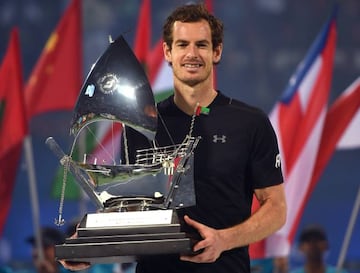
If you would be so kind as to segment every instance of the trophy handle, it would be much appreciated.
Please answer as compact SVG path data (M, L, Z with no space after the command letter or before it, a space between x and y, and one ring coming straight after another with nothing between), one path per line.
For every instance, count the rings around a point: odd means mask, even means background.
M64 167L64 168L68 167L70 171L75 177L79 183L79 184L89 197L100 209L104 210L104 205L100 198L100 196L95 193L93 187L91 183L91 177L74 162L70 156L65 154L64 152L58 144L53 137L48 137L45 142L49 148L56 156Z
M193 176L193 170L194 158L193 151L196 147L201 137L194 138L187 136L186 141L188 146L186 150L186 154L180 161L172 178L170 187L169 192L164 202L164 208L179 208L184 207L184 202L189 206L193 205L197 202L195 200Z

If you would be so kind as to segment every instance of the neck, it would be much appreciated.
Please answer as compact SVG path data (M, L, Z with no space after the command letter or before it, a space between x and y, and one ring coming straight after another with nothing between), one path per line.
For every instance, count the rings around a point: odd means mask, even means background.
M321 261L313 261L311 262L307 262L305 265L305 272L308 273L325 273L325 266L323 262Z
M175 86L174 102L181 110L189 115L193 115L196 107L198 106L202 106L206 107L211 104L211 102L216 98L217 92L212 86L202 87L204 88L186 86L182 85L180 89Z

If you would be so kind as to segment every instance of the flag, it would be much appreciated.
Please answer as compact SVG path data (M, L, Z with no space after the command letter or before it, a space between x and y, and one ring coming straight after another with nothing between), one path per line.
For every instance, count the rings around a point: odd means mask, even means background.
M147 57L150 49L151 43L151 11L150 0L143 0L141 5L140 10L138 17L137 28L134 46L134 53L140 62L146 65Z
M159 92L157 92L153 84L157 78L156 74L159 73L160 67L164 60L162 45L162 40L161 38L152 50L151 47L151 9L150 0L143 0L140 9L138 17L137 28L133 50L138 59L143 65L155 95L156 100L159 100L158 93L162 93L163 89ZM117 161L120 154L120 142L122 127L118 125L120 124L109 123L104 123L99 125L94 136L96 139L97 146L93 149L93 159L97 161L99 164L111 161L112 164ZM172 74L168 74L170 77L170 85L172 89ZM171 89L167 85L164 90ZM171 73L171 67L168 68Z
M115 163L119 164L120 148L122 127L119 123L109 122L103 122L98 125L96 132L96 135L93 135L97 143L94 147L93 154L93 159L99 164L110 164L114 165ZM150 0L143 0L140 7L134 44L133 51L140 63L142 63L146 72L148 72L148 57L151 46L151 9Z
M27 122L25 112L25 108L23 100L23 81L18 29L14 28L11 33L9 45L0 68L0 167L0 198L1 202L0 211L0 237L6 220L10 207L13 188L15 183L17 168L21 153L23 140L28 132Z
M360 148L360 82L360 78L357 78L349 87L336 101L331 107L327 117L326 125L325 129L324 138L329 135L329 131L334 131L336 126L336 131L340 131L342 126L345 131L337 133L342 135L337 143L337 149L351 149Z
M147 62L148 72L148 76L156 101L160 101L171 95L173 92L173 82L172 69L165 59L163 53L163 40L159 38L159 40L149 54Z
M93 152L94 160L100 164L111 163L112 165L119 162L121 137L122 127L120 124L111 122L104 122L98 126L96 135L95 136L97 144L94 148ZM151 46L151 5L150 0L143 0L140 7L134 44L133 51L139 62L143 64L145 72L149 74L148 62Z
M72 110L76 102L82 82L82 33L81 0L72 0L48 40L29 78L25 87L25 103L27 114L29 120L36 115L44 113L48 111ZM66 190L78 196L78 190L73 179L69 179ZM62 182L63 168L59 168L56 175L55 181ZM53 183L53 193L61 190L61 184Z
M211 0L205 0L204 2L206 7L208 11L212 13L214 11L213 6L213 1Z
M85 129L80 131L76 139L76 143L73 144L73 148L71 156L74 161L92 164L107 165L115 165L115 161L119 162L119 156L114 155L115 151L119 151L120 143L121 125L118 123L114 123L110 121L105 121L103 122L98 122L88 125ZM67 175L66 180L66 186L64 190L64 197L69 200L78 200L81 195L81 190L74 177L70 172L66 172ZM52 186L51 195L54 198L59 198L62 196L64 176L64 167L59 167L56 172Z
M49 111L66 110L71 110L74 106L78 96L82 80L82 55L81 4L81 0L73 0L69 6L53 32L50 36L35 66L25 87L25 103L29 120L36 115Z
M326 116L325 124L323 129L322 136L314 170L310 184L310 191L306 197L306 201L308 199L310 194L318 181L333 153L337 149L349 149L360 148L360 77L353 82L331 106Z
M304 58L291 78L283 95L270 114L270 119L278 138L285 184L285 192L288 210L286 223L280 230L265 240L259 243L258 248L251 246L254 250L250 249L252 258L257 258L281 256L287 256L299 222L306 197L309 193L311 179L314 168L326 116L328 99L331 83L336 42L336 8L318 35Z

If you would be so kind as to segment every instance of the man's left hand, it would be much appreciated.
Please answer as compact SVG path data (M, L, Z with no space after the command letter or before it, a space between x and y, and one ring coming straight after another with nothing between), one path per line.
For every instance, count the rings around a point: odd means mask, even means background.
M195 244L193 248L193 252L199 252L199 254L193 255L181 255L180 259L184 261L188 261L198 263L210 263L215 262L226 248L225 247L224 240L221 236L221 231L209 227L196 221L185 215L184 218L185 222L190 226L196 229L200 235L203 239Z

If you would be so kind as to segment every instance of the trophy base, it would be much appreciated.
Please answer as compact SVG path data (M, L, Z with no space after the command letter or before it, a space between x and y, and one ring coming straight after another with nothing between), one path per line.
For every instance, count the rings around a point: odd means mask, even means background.
M181 226L177 218L176 212L171 210L158 210L154 211L106 213L91 214L86 215L81 222L77 230L78 238L67 238L64 244L55 246L55 253L56 259L61 260L87 262L92 264L99 263L128 262L132 262L143 256L169 254L185 254L190 255L195 254L192 249L197 240L194 236L181 231ZM102 222L102 226L97 225Z

